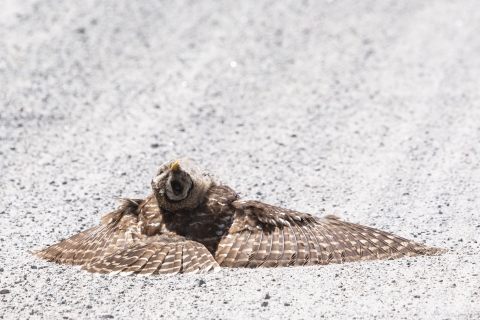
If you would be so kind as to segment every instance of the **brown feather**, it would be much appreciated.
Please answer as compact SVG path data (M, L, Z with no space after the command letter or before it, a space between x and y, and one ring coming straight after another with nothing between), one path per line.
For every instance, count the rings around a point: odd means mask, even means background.
M240 248L234 263L232 267L237 268L244 267L249 263L250 255L252 252L253 248L253 244L255 241L256 237L258 233L255 229L254 231L250 231L244 243L241 248Z
M302 225L302 230L309 244L309 260L307 264L308 265L315 265L320 264L321 260L321 249L319 244L312 231L313 228L309 225L304 225L303 227Z
M279 227L275 227L272 231L265 235L269 238L269 249L266 251L263 264L260 266L264 268L275 267L279 266L278 265L278 261L281 256L280 246L279 231Z
M281 267L286 267L291 265L292 257L295 251L293 250L292 245L292 237L290 233L290 229L289 227L285 227L281 229L283 234L283 253L279 261L278 262L278 266Z
M270 256L272 251L273 239L272 228L269 228L267 232L266 231L264 235L266 239L266 245L263 260L263 262L261 262L260 267L266 267L270 265L276 264L277 260L271 260Z
M235 261L240 249L242 248L244 244L248 239L251 233L251 231L247 229L247 230L242 231L239 237L230 250L225 259L220 266L233 267Z
M297 266L301 266L305 265L308 261L309 257L308 256L309 249L308 242L306 238L301 230L299 225L297 224L292 224L291 227L294 233L296 239L297 247L297 259L296 264Z
M152 255L152 256L147 263L137 274L143 276L147 275L154 274L158 271L157 270L162 264L167 254L170 250L170 246L164 243L159 243L152 246L152 249L156 249L154 255Z
M196 249L194 245L190 242L188 242L186 246L188 250L189 255L191 258L190 268L189 266L185 271L185 273L191 272L195 273L200 271L200 266L198 260L197 254L198 254Z
M232 234L229 233L224 236L220 242L216 253L215 254L215 258L218 264L222 265L227 256L230 252L233 246L237 241L240 235L240 233L236 233Z
M259 236L257 241L259 245L256 245L257 249L255 252L253 252L249 263L250 267L258 267L262 265L264 263L265 259L265 255L267 250L267 246L269 241L269 233L268 233L263 230L258 230Z

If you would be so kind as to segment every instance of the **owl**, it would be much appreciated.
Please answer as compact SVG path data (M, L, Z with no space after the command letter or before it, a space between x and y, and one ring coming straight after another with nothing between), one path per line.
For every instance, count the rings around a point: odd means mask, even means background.
M151 181L152 194L144 199L122 199L121 207L102 218L102 224L77 234L59 243L34 253L38 257L61 264L78 265L89 272L105 274L121 273L139 275L213 272L223 267L242 268L268 268L298 266L310 266L383 259L396 259L404 256L437 255L444 253L444 249L431 247L373 228L344 221L331 214L321 218L253 200L243 200L229 187L216 180L212 175L198 167L187 159L166 161L158 170Z

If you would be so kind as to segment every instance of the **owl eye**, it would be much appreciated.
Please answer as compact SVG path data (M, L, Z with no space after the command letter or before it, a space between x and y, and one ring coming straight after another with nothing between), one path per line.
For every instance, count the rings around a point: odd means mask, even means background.
M178 194L182 193L183 189L182 185L177 181L172 181L171 184L172 190L177 194Z

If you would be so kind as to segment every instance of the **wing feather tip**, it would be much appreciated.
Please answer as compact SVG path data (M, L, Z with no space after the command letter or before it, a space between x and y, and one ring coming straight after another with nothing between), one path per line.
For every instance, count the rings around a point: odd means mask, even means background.
M416 252L421 255L432 256L437 256L445 254L449 252L451 250L444 248L433 247L427 246L421 246L420 248L416 248Z

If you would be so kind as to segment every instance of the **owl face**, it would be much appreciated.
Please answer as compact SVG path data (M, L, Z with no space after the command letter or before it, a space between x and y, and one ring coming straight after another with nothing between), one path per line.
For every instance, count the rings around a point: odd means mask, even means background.
M185 209L192 209L201 204L206 192L211 186L215 184L214 180L210 175L205 173L199 168L186 159L171 160L163 164L157 171L151 182L153 192L157 200L159 207L165 210L172 212Z

